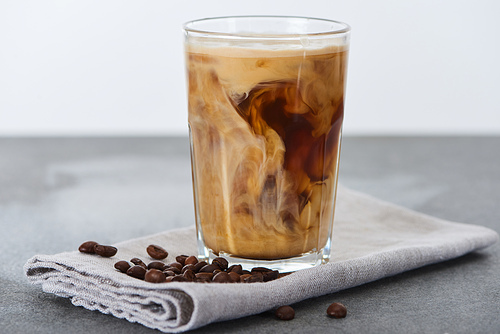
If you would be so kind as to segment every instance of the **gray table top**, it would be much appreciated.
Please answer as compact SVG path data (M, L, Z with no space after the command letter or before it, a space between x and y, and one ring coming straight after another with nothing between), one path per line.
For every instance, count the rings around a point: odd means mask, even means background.
M40 286L31 286L23 275L22 266L33 255L42 253L49 254L76 249L82 241L96 238L105 243L112 243L165 230L194 224L190 167L187 138L0 138L0 226L2 231L0 285L0 333L148 333L159 332L114 317L72 306L69 300L41 292ZM500 333L500 245L496 245L450 261L428 266L351 289L294 304L296 319L288 322L276 320L271 312L206 326L192 332L249 333L290 332L393 333ZM343 142L340 182L347 186L412 209L449 220L486 226L500 232L500 137L346 137ZM328 319L325 314L327 306L334 301L342 302L349 308L346 319Z

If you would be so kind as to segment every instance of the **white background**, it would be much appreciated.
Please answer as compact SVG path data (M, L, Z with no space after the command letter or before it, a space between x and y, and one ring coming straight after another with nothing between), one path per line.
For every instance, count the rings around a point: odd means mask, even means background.
M148 135L187 134L187 114L181 27L183 22L204 17L248 14L313 16L344 21L352 25L352 33L344 134L500 134L500 65L500 2L491 0L462 1L458 0L348 0L342 1L320 0L296 1L285 0L223 1L200 1L60 0L9 1L0 0L0 135Z

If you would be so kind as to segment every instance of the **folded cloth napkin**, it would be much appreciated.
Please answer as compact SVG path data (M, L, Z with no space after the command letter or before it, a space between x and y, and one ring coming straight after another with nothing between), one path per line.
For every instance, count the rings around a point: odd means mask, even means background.
M27 262L24 268L29 280L35 284L42 284L43 291L70 298L74 305L108 314L166 332L180 332L200 327L209 323L256 314L279 306L338 291L426 265L454 258L495 243L499 238L497 233L485 227L449 222L411 211L341 187L338 195L331 262L311 269L301 270L279 279L264 283L240 284L211 284L180 282L153 284L130 277L114 269L114 263L120 259L129 260L134 257L149 259L145 250L150 243L164 246L170 254L166 261L173 262L176 256L182 254L196 254L196 234L194 228L174 230L115 244L119 252L113 258L104 258L75 251L51 255L36 255Z

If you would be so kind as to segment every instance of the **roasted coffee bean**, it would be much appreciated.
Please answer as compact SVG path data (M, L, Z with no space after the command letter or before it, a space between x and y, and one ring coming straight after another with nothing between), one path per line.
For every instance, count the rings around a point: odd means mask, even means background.
M243 274L241 275L240 276L240 281L241 283L245 283L245 280L253 275L249 274Z
M286 305L287 306L282 306L278 308L275 312L275 315L278 319L283 320L290 320L294 319L295 313L294 309L290 306Z
M177 275L176 273L170 270L166 270L164 271L165 275L169 276L173 276Z
M110 257L114 256L117 252L117 248L116 247L104 245L97 244L94 246L94 250L95 254L96 254L103 257Z
M182 274L188 281L192 281L196 278L195 273L193 270L189 269L187 270Z
M168 252L163 248L157 245L152 245L154 244L150 245L149 245L146 250L149 255L154 259L160 260L163 259L167 258L168 254Z
M242 270L241 275L246 274L251 274L251 272L247 270Z
M263 273L263 281L266 282L277 279L279 275L279 272L276 270L272 271L270 271Z
M206 264L207 266L207 262L203 261L201 261L199 262L194 265L194 269L195 273L199 272L201 268L203 268Z
M147 269L157 269L161 271L164 271L167 267L168 266L164 263L160 261L152 261L147 265Z
M169 264L166 266L171 267L175 267L179 269L180 270L182 269L183 265L181 263L177 262L174 262Z
M214 270L218 269L218 267L213 265L207 265L203 267L198 271L201 272L214 272Z
M189 257L185 259L185 265L191 264L194 265L199 262L196 256L189 256Z
M338 318L342 318L346 317L347 311L346 307L343 304L339 303L332 303L327 309L327 315L331 317Z
M264 273L271 271L272 271L271 269L263 267L255 267L251 269L251 273L253 274L257 272Z
M258 273L253 274L248 277L244 279L244 283L252 283L263 282L263 275L261 273L257 272Z
M203 273L197 273L195 274L196 278L201 279L206 279L210 281L211 281L214 275L212 274L214 273L205 272L201 272Z
M165 281L168 282L172 282L172 281L175 276L167 276Z
M232 282L231 278L228 273L222 271L216 274L215 274L212 280L213 282L222 283L227 283Z
M182 274L187 270L193 270L194 272L194 265L192 264L187 264L182 268L181 273Z
M94 249L94 248L98 243L94 241L86 241L80 245L78 250L83 253L95 254Z
M233 265L228 268L227 271L228 272L234 272L240 275L243 274L242 270L242 266L238 264L237 265Z
M134 265L127 270L126 274L133 277L140 279L144 279L146 273L146 269L142 266L138 265Z
M236 283L240 282L240 275L238 273L234 272L229 272L228 274L231 280L231 282Z
M185 265L185 260L190 256L186 255L180 255L176 257L176 261L179 263L183 266Z
M184 282L189 281L186 278L180 275L176 275L175 277L174 275L171 281L174 282Z
M133 258L129 261L136 265L140 265L141 266L145 269L148 269L147 266L141 259L137 258Z
M228 267L228 261L224 258L220 257L216 257L212 262L213 265L217 265L222 271L226 270Z
M181 270L180 270L176 267L168 267L163 271L171 271L175 273L176 274L181 274Z
M114 264L114 267L123 273L126 273L127 271L131 266L127 261L125 261L121 260L123 261L119 261Z
M144 279L145 281L153 283L162 283L166 281L166 275L161 271L157 269L149 269L145 274Z

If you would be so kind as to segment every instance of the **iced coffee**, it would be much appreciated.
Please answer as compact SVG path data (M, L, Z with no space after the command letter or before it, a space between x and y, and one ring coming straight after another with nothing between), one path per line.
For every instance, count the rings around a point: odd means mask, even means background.
M188 78L188 101L195 211L199 238L206 252L245 259L272 260L300 257L309 254L316 254L321 261L327 260L334 212L344 105L348 45L345 38L327 43L304 43L303 39L289 45L289 41L263 40L258 43L205 41L187 39L186 46L186 59Z

